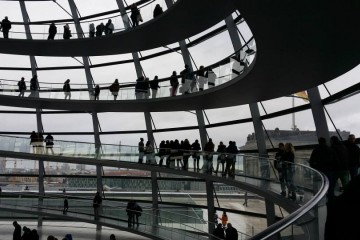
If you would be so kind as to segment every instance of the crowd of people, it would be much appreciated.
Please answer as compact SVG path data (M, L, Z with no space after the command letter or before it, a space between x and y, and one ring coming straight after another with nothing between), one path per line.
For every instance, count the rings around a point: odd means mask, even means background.
M101 37L104 33L104 35L110 35L115 31L114 25L111 19L108 19L107 23L105 24L102 22L95 27L94 23L89 23L89 38L97 37ZM136 3L133 3L130 8L131 12L130 17L132 23L132 27L139 26L139 23L144 21L143 20L141 13ZM6 15L5 18L1 21L0 25L0 29L3 33L3 38L9 38L9 32L12 26L11 22ZM49 25L48 34L48 40L54 40L57 33L57 27L54 22ZM71 30L69 24L65 24L63 27L63 39L70 39L72 36ZM157 3L153 11L153 17L155 18L162 14L164 9Z
M209 89L215 86L216 75L213 71L211 67L205 68L204 66L200 66L199 70L195 72L191 71L188 65L185 65L185 69L178 76L175 70L170 77L170 96L176 96L179 91L182 94L187 94L199 91L203 91L206 83ZM151 80L147 77L141 76L136 80L135 87L135 99L146 99L158 97L158 90L160 87L159 83L160 83L158 76L154 76L154 79ZM34 75L30 81L30 93L29 97L34 97L38 95L40 88L37 75ZM121 87L118 79L116 79L110 86L106 87L114 98L116 100ZM61 90L64 92L64 99L71 99L71 95L72 89L70 83L70 79L66 79ZM27 89L27 84L24 77L21 77L17 84L18 87L19 97L24 97L25 92ZM102 88L97 83L91 92L94 100L100 100L100 92ZM179 79L181 79L181 85L179 88Z
M327 195L329 200L333 199L335 195L335 189L338 181L340 178L341 185L342 187L338 189L341 191L348 185L349 181L354 179L359 173L360 149L357 145L355 141L356 139L354 134L350 134L347 139L343 144L337 136L332 136L330 139L330 145L327 145L326 138L319 138L319 144L313 151L309 160L310 166L324 173L327 177L329 181L329 187Z
M13 233L13 240L39 240L40 238L37 229L31 229L25 226L23 228L17 221L13 221L14 230ZM59 240L69 240L73 240L73 238L72 234L68 233L62 238L59 238ZM48 235L46 239L49 240L58 240L54 235ZM109 238L109 240L116 240L116 238L114 234L111 234Z
M230 175L228 176L233 176L235 172L236 155L239 151L235 141L229 141L228 147L222 142L220 142L215 152L215 145L210 137L208 141L205 145L203 151L201 151L201 146L198 140L196 140L191 144L188 139L186 139L179 141L178 139L172 140L162 140L160 143L158 153L156 154L159 158L159 163L156 162L154 149L150 140L144 143L144 139L140 138L138 145L139 156L138 163L142 164L145 156L146 164L150 164L174 168L176 167L180 169L188 170L190 156L193 161L193 169L196 171L200 171L200 156L203 155L203 162L202 170L207 173L215 172L215 175L219 173L223 176ZM214 155L217 156L216 170L213 166L213 159ZM221 171L219 170L221 165Z

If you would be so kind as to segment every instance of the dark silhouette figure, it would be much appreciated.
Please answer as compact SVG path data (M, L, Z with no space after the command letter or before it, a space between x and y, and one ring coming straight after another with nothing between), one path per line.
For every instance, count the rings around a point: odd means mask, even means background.
M156 98L157 93L158 89L159 87L160 89L159 83L158 76L155 76L153 80L148 83L150 83L150 87L152 91L152 98Z
M99 100L100 90L100 86L98 85L96 85L94 92L94 100Z
M170 79L170 86L171 84L170 95L172 96L176 96L179 84L179 83L176 71L173 71L173 72Z
M223 228L221 223L219 223L216 228L213 232L213 235L218 238L223 239L225 238L225 235L224 228Z
M232 228L232 224L230 223L227 224L227 229L225 230L226 234L226 238L224 239L229 240L238 240L238 234L237 230L233 227Z
M163 13L163 11L162 7L158 4L157 4L154 9L153 13L153 17L155 18Z
M139 217L140 217L142 213L142 209L140 205L135 201L134 202L135 217L137 226L139 226ZM133 224L135 225L135 221Z
M15 227L13 234L13 240L21 240L21 226L16 222L18 221L14 221L13 223L14 229Z
M139 156L138 163L142 164L143 162L143 158L145 153L144 140L143 138L140 138L140 143L139 141L138 146Z
M67 214L69 206L68 204L68 200L66 196L64 199L63 214Z
M134 27L139 25L139 21L143 22L142 21L142 18L140 12L140 11L135 3L134 2L131 6L131 13L130 17L133 24L133 28Z
M103 23L100 23L100 24L96 26L96 37L98 37L102 36L103 32L105 31L105 27Z
M112 34L114 30L114 26L111 19L109 19L107 23L105 25L105 35L107 35Z
M70 101L71 97L71 92L70 79L68 79L64 82L63 89L65 95L65 99L67 99L67 97Z
M130 200L127 205L126 210L128 217L128 227L130 227L135 224L135 202L134 200Z
M355 178L358 174L358 172L360 161L359 163L360 157L360 149L355 142L356 139L354 134L350 134L348 137L348 139L345 143L346 148L347 146L348 154L348 162L350 177L351 179Z
M321 137L318 139L319 145L312 151L309 162L310 166L315 169L324 173L328 179L329 181L329 185L328 192L327 194L329 200L333 197L334 197L334 193L336 182L334 181L335 179L335 173L337 165L337 159L336 154L333 149L330 148L326 143L326 139Z
M95 27L94 23L91 23L89 26L89 37L91 38L95 37Z
M70 28L68 24L67 23L64 27L63 39L70 39L72 36Z
M99 192L97 192L93 200L94 215L94 219L97 220L99 219L99 209L101 205L102 201L102 199Z
M110 235L110 240L116 240L115 235L113 234Z
M337 164L334 182L337 183L338 179L340 179L343 188L347 185L349 181L348 160L348 153L347 149L343 143L341 142L337 136L333 136L330 138L331 148L335 151L337 159Z
M276 162L275 160L274 162L274 166L277 171L278 171L279 177L279 181L282 182L284 181L285 174L283 174L283 170L285 170L284 162L284 155L285 151L284 147L284 143L280 142L278 145L278 150L275 155ZM286 196L286 189L284 185L281 185L282 189L281 190L281 194L282 196Z
M54 40L55 36L57 32L57 28L54 23L51 23L49 27L49 33L48 40Z
M46 154L50 153L49 152L49 151L54 155L53 147L54 143L54 139L53 136L49 133L48 133L44 140L44 141L46 144Z
M360 176L356 176L346 185L342 194L329 200L327 204L327 219L326 219L324 239L327 240L349 240L360 239L360 229L358 225L358 221L354 220L359 216L360 212Z
M24 240L29 240L33 239L30 237L32 237L31 235L31 231L28 227L24 226L22 230L23 230L23 234L21 239Z
M39 87L37 76L38 75L35 75L31 78L30 83L30 90L33 91L37 91Z
M0 26L0 30L2 30L3 34L3 36L6 40L8 37L9 31L11 28L11 22L9 21L7 15L2 21Z
M110 91L114 97L114 100L116 100L119 92L120 86L119 81L118 83L118 79L115 79L114 83L112 84L111 85L109 89L110 89Z
M19 92L19 97L24 97L24 94L27 88L26 85L24 77L22 77L20 81L18 83L18 87L20 94Z
M218 153L217 164L216 170L215 172L217 175L219 168L220 163L222 167L222 169L221 173L224 174L225 172L225 168L226 152L226 147L221 140L220 144L219 144L216 152Z
M193 142L191 146L192 151L192 155L194 167L194 171L199 171L199 166L200 156L199 152L201 149L200 145L198 141L199 140L195 140L194 144Z
M163 161L166 155L166 145L164 140L162 140L159 146L158 156L160 157L159 164L159 166L162 166L163 165Z

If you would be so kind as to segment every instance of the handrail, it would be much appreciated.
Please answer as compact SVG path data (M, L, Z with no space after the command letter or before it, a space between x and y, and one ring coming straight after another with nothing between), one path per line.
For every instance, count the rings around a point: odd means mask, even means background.
M221 60L206 67L204 67L204 70L199 70L193 71L188 74L193 75L198 75L199 71L206 71L211 68L220 68L224 68L228 69L230 67L226 66L235 58L241 54L239 53L245 49L243 48L248 48L249 43L251 43L254 39L252 36L242 47L227 57L222 59ZM136 85L136 83L130 83L128 84L121 84L118 94L120 96L119 99L132 99L136 97L134 92L128 93L132 90L128 88ZM216 77L214 85L218 86L222 84L221 82L227 82L232 80L233 74L225 74L217 76ZM12 89L6 88L2 89L1 93L8 93L12 94L15 92L19 92L18 87L14 84ZM169 85L162 85L162 89L165 89L162 96L161 89L159 95L157 98L166 97L170 97L170 92L166 91ZM43 93L50 92L50 94L53 92L62 92L62 88L51 88L38 91L36 92ZM160 84L171 79L173 76L169 76L171 77L162 78L158 80ZM70 92L75 92L84 91L89 92L88 87L83 89L75 89ZM100 84L102 85L108 84L106 87L102 87L99 89L109 89L109 86L113 83L104 83ZM239 68L241 67L241 63L245 64L241 58L235 64L239 64ZM175 75L176 79L183 77L180 73L180 75ZM53 83L50 85L61 85L64 83ZM40 95L40 98L51 98L51 96L48 97ZM244 59L249 56L245 51ZM16 83L16 80L8 80L12 83ZM111 92L107 91L108 96L106 98L110 97ZM6 82L3 86L10 86L6 83L9 81L5 80ZM88 84L78 84L81 86L88 86ZM88 95L85 98L87 99L92 96ZM150 85L154 80L149 80ZM184 83L181 87L185 88ZM102 96L103 91L99 92ZM24 92L29 92L29 90L25 90ZM243 70L239 75L244 73ZM77 96L81 99L81 95ZM56 99L60 96L55 96ZM254 62L250 62L249 65L253 63ZM142 99L146 98L144 95ZM233 76L236 77L237 73ZM256 52L254 50L252 54ZM190 85L188 88L192 88ZM175 90L178 91L178 89ZM147 93L150 94L150 92Z
M118 13L121 11L118 8L113 10L107 11L82 17L79 17L80 24L83 24L91 22L99 22L108 19L120 18L122 22L122 14ZM32 26L30 25L46 26L52 23L56 25L61 25L66 23L71 25L75 24L73 19L58 19L56 20L50 20L36 21L27 23L21 22L11 22L11 24L16 25L20 25L24 26L27 25ZM135 2L139 10L140 10L155 2L155 0L142 0ZM48 36L48 29L45 30L47 31L42 33L36 32L31 32L32 35L41 35ZM131 14L131 6L125 6L126 14ZM114 33L128 30L125 28L115 28ZM13 31L9 31L10 34L18 34L20 33L26 35L26 32ZM58 30L57 36L61 36L62 32ZM117 14L113 16L107 16L113 14ZM84 35L89 33L84 31ZM108 17L98 18L103 16ZM152 17L149 21L153 19Z
M21 192L23 193L7 193L8 195L13 196L31 196L36 197L37 200L40 197L47 199L51 199L62 200L66 197L67 198L74 202L85 203L91 207L92 199L87 198L73 197L66 194L58 197L54 194L49 194L43 195L30 192L25 192L27 193ZM140 213L144 215L150 216L149 220L150 219L155 216L167 221L181 225L199 232L204 235L207 235L215 239L220 239L200 229L194 227L187 224L181 223L169 218L148 213L149 212L141 212L134 210L130 210L135 213ZM171 214L169 215L179 215L196 220L207 223L207 222L202 219L195 218L190 216L169 211L165 211L160 209L146 208L152 211L150 212L166 212ZM127 208L126 204L120 204L124 206L120 206L105 204L103 204L111 201L104 199L101 205L103 207L109 207L112 209L118 209L122 210ZM51 208L44 206L34 206L37 208L55 210L62 211L62 209L57 209ZM114 217L109 217L103 214L100 214L100 217L105 218L112 218ZM247 234L239 232L239 233L249 237ZM72 212L77 213L84 214L83 212ZM184 230L180 228L176 228L174 229ZM159 225L160 228L165 226ZM0 201L0 205L4 205L1 203ZM124 219L126 221L128 220Z
M327 190L328 186L326 179L319 172L312 169L307 166L300 164L294 164L292 165L311 170L313 174L320 176L321 184L319 191L315 193L315 196L309 199L308 202L303 205L298 209L291 213L290 215L279 222L273 227L271 231L266 229L265 233L273 235L292 223L301 217L319 201L325 194ZM239 175L236 171L235 177L231 179L238 181L243 181L244 177L249 180L258 178L259 180L260 177L253 176L248 173L242 174ZM262 180L267 181L271 181L271 178L261 178ZM260 158L264 160L271 161L270 159L264 158ZM50 158L45 161L53 161ZM155 168L160 171L161 171L161 168ZM255 158L257 156L249 156ZM102 158L102 160L106 160L106 158ZM287 226L280 225L280 223L285 225ZM104 162L104 165L108 164ZM253 239L258 239L257 237ZM76 157L78 156L73 156ZM223 178L218 178L221 179Z

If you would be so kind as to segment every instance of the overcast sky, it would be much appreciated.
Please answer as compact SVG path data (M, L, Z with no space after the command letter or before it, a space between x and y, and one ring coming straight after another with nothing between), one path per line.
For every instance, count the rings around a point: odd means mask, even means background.
M211 64L231 54L233 50L228 34L224 32L211 39L189 49L192 56L197 66ZM341 102L326 106L337 128L341 130L346 130L360 136L359 120L360 114L355 104L359 102L359 96L356 95ZM43 115L43 125L46 132L72 131L81 132L89 132L93 131L91 116L87 113L82 114L50 115ZM145 129L145 121L142 113L100 113L99 118L102 131L133 130ZM67 0L58 0L56 5L53 1L45 2L25 2L31 21L35 21L70 18L68 14L70 10ZM180 72L184 65L182 57L179 53L173 53L141 62L144 72L151 79L157 74L160 78L170 76L173 70ZM91 69L95 83L111 83L116 77L122 82L130 82L135 81L136 75L133 63ZM246 141L246 136L254 131L251 123L208 129L208 134L214 140L215 144L222 140L226 142L234 139L241 147ZM152 113L156 128L179 127L192 125L197 125L196 115L188 112L170 112L166 113ZM1 114L1 122L0 131L29 131L36 130L36 115L14 114ZM84 70L59 70L57 71L38 71L39 82L62 83L68 78L72 79L70 83L86 83ZM248 105L241 106L205 111L210 123L246 118L251 117ZM85 16L105 11L113 10L117 8L116 0L75 0L81 16ZM331 95L358 82L360 71L359 66L338 78L326 83ZM7 15L12 22L23 22L18 1L0 1L0 19ZM39 67L54 66L80 66L79 62L69 57L35 57ZM140 136L146 138L146 134L133 134L129 135L106 135L101 137L102 143L136 145ZM29 56L23 56L0 54L0 67L30 67ZM197 130L154 134L158 144L163 139L182 139L187 138L191 141L200 138ZM283 97L262 102L268 113L290 108L293 100L289 97ZM302 130L315 130L310 110L296 114L296 126ZM264 121L266 129L273 129L277 127L287 130L291 128L291 115L284 116ZM24 76L28 82L31 77L31 72L19 71L0 71L0 78L17 80ZM128 59L132 58L131 54L91 57L92 64ZM158 3L166 10L166 2L158 0L140 10L145 21L151 19L154 6ZM44 39L48 30L47 26L32 26L33 38ZM58 139L81 141L93 141L93 136L54 136ZM24 30L23 26L14 25L12 30L20 33L9 34L13 38L24 38ZM252 35L245 22L238 26L245 39L249 39ZM116 30L124 27L122 21L116 14L112 14ZM153 50L141 52L143 56L166 49L161 47ZM319 86L322 98L329 96L324 87ZM82 24L84 32L88 32L88 25L90 21ZM306 104L302 99L296 99L294 105ZM3 106L2 110L18 110L20 109ZM58 32L62 32L62 25L58 25ZM74 25L70 25L72 32L76 31ZM335 130L329 121L329 130ZM211 29L224 24L222 21ZM107 19L92 22L97 24ZM170 47L179 46L175 42ZM136 1L127 1L128 5ZM265 112L259 106L262 115ZM190 40L198 38L194 36Z

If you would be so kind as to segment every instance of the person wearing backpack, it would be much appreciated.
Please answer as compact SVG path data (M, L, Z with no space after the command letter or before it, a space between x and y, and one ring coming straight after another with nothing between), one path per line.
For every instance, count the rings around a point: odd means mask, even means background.
M67 97L70 101L71 97L71 90L70 83L70 79L68 79L64 82L63 89L65 95L65 99L67 99Z
M20 81L18 83L18 87L20 94L19 92L19 97L24 97L25 90L27 89L24 77L22 77Z

